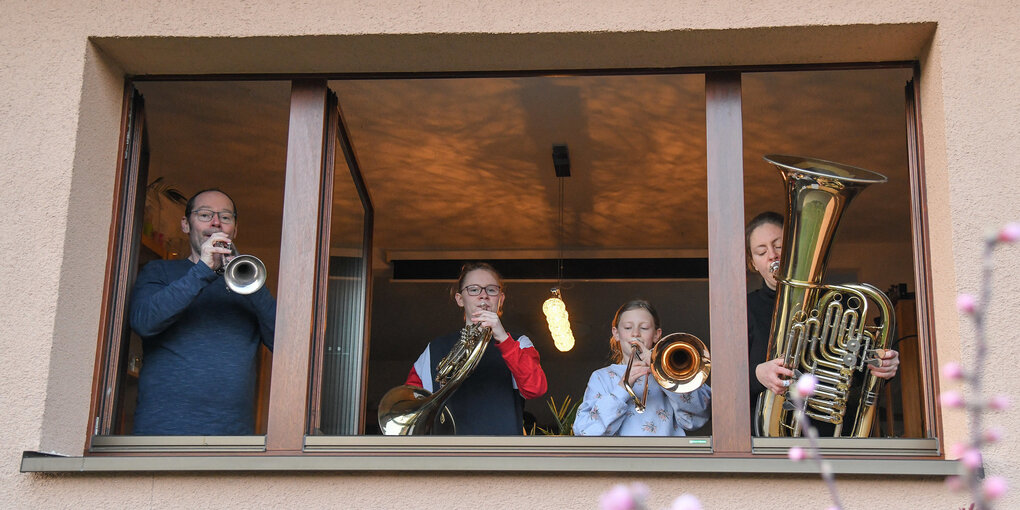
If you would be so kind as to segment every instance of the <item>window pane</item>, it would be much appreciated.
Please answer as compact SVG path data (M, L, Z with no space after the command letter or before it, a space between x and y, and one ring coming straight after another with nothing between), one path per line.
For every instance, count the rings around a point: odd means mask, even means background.
M549 391L523 405L525 413L544 429L556 428L547 401L580 403L592 372L608 365L612 315L621 304L636 297L651 300L661 315L663 332L688 331L708 342L707 223L705 155L704 77L700 75L626 76L353 81L331 82L344 112L374 206L374 268L365 432L373 434L378 402L386 390L404 383L412 366L432 340L460 329L465 319L453 296L460 261L489 259L508 277L502 322L513 337L527 336L540 354ZM541 308L557 278L557 261L562 246L565 259L562 291L577 344L569 353L556 350ZM563 235L559 234L559 185L551 156L554 144L568 145L571 177L564 178ZM648 269L661 262L667 270L653 275L613 274L612 269ZM442 269L430 273L416 263L440 263ZM402 274L400 264L417 269Z
M898 326L890 335L891 348L900 351L900 375L882 386L873 437L924 437L930 432L921 430L920 386L914 299L915 283L911 234L910 193L904 110L904 86L911 76L910 69L858 70L752 73L743 74L745 211L748 220L765 211L786 212L786 188L777 169L762 159L765 154L785 154L827 160L877 172L889 178L887 183L870 185L855 197L844 212L829 246L825 246L819 253L827 253L828 263L822 279L824 283L866 282L887 293L894 303L894 313ZM748 289L761 297L762 278L755 272L749 272ZM807 216L805 223L817 220L824 225L833 224L831 214ZM801 246L812 246L817 241L802 228ZM853 409L847 413L843 434L853 425ZM806 250L795 250L802 266L806 265ZM763 348L757 360L752 352L752 365L767 357ZM766 242L762 243L762 260L768 257ZM767 329L771 320L762 318L760 328ZM851 392L851 402L860 394Z
M366 291L366 258L371 255L366 250L366 206L363 202L354 179L358 168L351 169L344 157L341 137L338 136L334 154L332 201L330 224L326 322L321 357L321 399L318 425L313 425L314 433L329 435L354 435L359 433L362 407L360 403L364 381L363 356L365 351Z
M272 331L280 240L289 90L287 82L148 82L136 84L146 102L149 159L138 266L146 266L128 297L132 300L133 332L122 341L128 351L119 381L122 394L112 430L117 434L174 435L264 434L271 362ZM208 271L189 272L196 265L187 258L217 231L231 236L239 254L257 256L267 269L259 272L254 264L232 266L267 274L265 290L243 295L244 289L228 290L224 278ZM215 212L205 222L197 213L185 218L186 200L196 192L217 187L231 198L209 202L206 198L223 196L216 193L203 193L195 203L195 210ZM238 283L244 284L252 274L236 273Z

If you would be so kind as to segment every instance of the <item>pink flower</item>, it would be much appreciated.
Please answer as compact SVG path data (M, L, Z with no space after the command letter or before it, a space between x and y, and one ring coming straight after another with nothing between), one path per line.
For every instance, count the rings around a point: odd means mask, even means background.
M962 457L969 447L968 443L953 443L949 448L948 452L952 458L958 458Z
M693 495L685 493L675 499L669 508L669 510L702 510L702 506L698 498Z
M992 397L989 401L988 405L990 409L997 410L1003 410L1007 409L1010 405L1010 400L1008 396L1000 394Z
M964 400L962 395L959 391L943 391L940 397L943 406L949 408L959 408L964 406Z
M635 502L640 504L644 504L650 494L650 490L648 486L641 482L635 482L630 485L630 489L631 493L634 498Z
M1020 240L1020 223L1012 222L1005 225L1000 231L998 235L998 240L1002 242L1011 243Z
M942 372L943 376L949 380L958 380L962 378L964 374L962 366L957 362L949 362L943 365Z
M975 449L968 449L963 455L960 459L963 464L970 469L976 469L980 467L982 462L981 454L979 450Z
M983 490L986 497L990 500L1000 499L1008 490L1008 485L1005 479L999 476L990 476L983 482Z
M804 374L796 381L796 393L802 398L806 398L813 395L818 381L814 375L810 374Z
M798 462L804 460L806 457L806 453L804 449L795 445L788 450L788 457L791 461Z
M972 295L963 293L958 295L957 300L957 307L960 312L967 314L973 314L977 307L976 298Z
M625 485L616 485L600 497L600 510L633 510L635 507L634 500L630 490Z
M958 491L963 490L964 486L964 481L962 477L954 475L946 477L945 482L947 489L954 492Z
M989 443L994 443L1000 441L1004 435L1004 433L1002 429L998 427L991 427L985 431L983 435L984 440Z

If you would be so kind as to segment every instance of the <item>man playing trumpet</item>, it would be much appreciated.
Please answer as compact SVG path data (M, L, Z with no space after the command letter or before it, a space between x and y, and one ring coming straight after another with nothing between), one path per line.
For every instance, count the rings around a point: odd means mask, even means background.
M197 192L187 203L181 227L190 239L190 257L179 260L158 260L148 263L139 273L130 301L130 326L142 338L144 361L140 375L133 433L141 435L249 435L254 433L254 404L256 359L259 342L273 348L276 307L275 299L265 287L246 295L230 292L219 272L230 259L232 243L237 231L237 213L233 200L218 188Z

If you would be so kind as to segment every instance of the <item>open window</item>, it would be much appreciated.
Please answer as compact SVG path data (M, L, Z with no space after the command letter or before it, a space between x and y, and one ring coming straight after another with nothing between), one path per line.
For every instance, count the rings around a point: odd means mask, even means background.
M206 439L135 437L134 420L140 379L148 362L168 353L151 353L162 348L155 339L143 339L132 329L130 315L132 292L139 269L155 260L185 260L193 249L181 225L188 197L201 190L219 187L235 201L237 231L233 241L240 253L257 256L267 267L266 287L276 293L282 223L280 214L286 153L288 81L192 81L188 82L138 82L128 117L129 132L120 195L120 210L113 228L118 247L112 258L117 277L110 282L109 314L100 351L103 367L91 449L98 451L168 441L179 445L210 442ZM250 428L254 435L265 434L272 357L268 348L255 345L245 363L254 365L253 385L250 389L252 417ZM214 374L238 360L193 360L187 351L174 351L173 357L192 361ZM262 439L223 439L226 448L248 447L261 448ZM159 383L173 386L173 380Z
M869 167L891 177L885 191L867 190L835 241L854 247L833 257L833 278L867 281L898 293L898 309L918 311L916 372L907 375L908 331L897 332L904 363L898 383L888 384L880 427L884 435L923 441L886 446L837 444L834 453L931 456L939 454L931 404L930 310L907 303L910 294L926 296L923 214L917 213L919 170L903 116L902 84L912 76L908 67L886 69L755 71L563 73L548 75L387 76L236 81L137 81L148 107L149 166L133 142L122 178L107 310L110 316L100 349L106 361L96 391L97 427L91 451L187 449L243 449L300 456L303 452L395 460L384 468L456 469L460 454L482 458L469 469L484 469L509 451L525 459L518 470L566 455L559 469L586 469L582 457L596 455L623 463L638 451L662 457L647 469L674 469L678 457L750 458L777 454L785 444L751 443L749 423L745 298L754 281L744 272L743 224L758 210L783 208L779 176L760 159L766 153L797 153ZM239 246L266 261L272 289L279 299L276 350L261 360L256 434L267 434L251 440L125 439L131 428L118 422L126 411L99 396L114 393L129 401L133 355L123 316L144 239L160 231L145 226L145 186L152 184L186 195L213 184L230 191L243 215ZM430 339L460 327L463 319L450 294L461 260L491 260L508 280L503 322L528 335L539 350L549 382L548 394L523 406L534 417L536 438L378 438L375 409L383 392L404 382L412 363ZM591 372L606 365L612 315L623 301L645 297L659 309L664 332L687 331L706 341L713 356L713 421L687 438L553 438L540 432L555 429L547 400L579 402ZM555 349L540 308L552 285L562 289L576 340L573 351ZM558 184L551 155L553 144L569 146L572 176L565 178L560 234ZM137 99L125 132L141 134ZM189 248L162 241L165 256Z

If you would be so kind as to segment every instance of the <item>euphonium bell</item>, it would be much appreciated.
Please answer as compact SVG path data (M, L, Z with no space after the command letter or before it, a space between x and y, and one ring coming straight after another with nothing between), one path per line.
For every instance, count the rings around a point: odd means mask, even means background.
M267 276L267 271L262 261L253 255L239 255L235 246L230 242L231 260L224 265L219 271L224 277L228 289L236 293L245 295L257 292L265 283Z
M660 339L652 349L650 370L653 378L665 391L678 394L693 392L707 381L711 369L710 352L703 342L695 336L687 333L680 332L668 335ZM647 396L648 382L646 381L643 396L639 399L629 382L629 377L638 348L632 345L633 352L626 369L623 380L624 387L635 401L635 411L639 413L644 412Z
M444 404L470 374L475 370L492 338L491 328L485 327L478 324L471 324L462 329L460 338L450 351L437 365L435 378L440 387L433 394L422 388L406 385L398 386L389 390L380 401L378 412L378 420L381 432L385 435L407 435L456 434L456 426L452 414Z

